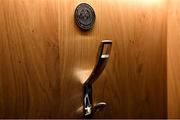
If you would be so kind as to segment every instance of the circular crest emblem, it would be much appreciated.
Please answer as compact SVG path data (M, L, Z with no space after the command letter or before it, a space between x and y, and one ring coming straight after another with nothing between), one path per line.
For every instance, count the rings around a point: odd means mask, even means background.
M85 3L82 3L78 5L75 11L74 18L75 16L75 21L78 27L81 29L86 31L91 29L94 25L95 21L96 18L95 13L93 9L89 4Z

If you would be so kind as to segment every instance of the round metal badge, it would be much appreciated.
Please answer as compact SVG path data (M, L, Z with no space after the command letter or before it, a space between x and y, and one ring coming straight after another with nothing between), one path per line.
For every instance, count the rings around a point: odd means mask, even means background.
M91 29L94 25L95 21L96 18L95 13L93 9L89 4L85 3L82 3L78 5L75 11L74 18L75 16L75 21L78 27L81 29L86 31Z

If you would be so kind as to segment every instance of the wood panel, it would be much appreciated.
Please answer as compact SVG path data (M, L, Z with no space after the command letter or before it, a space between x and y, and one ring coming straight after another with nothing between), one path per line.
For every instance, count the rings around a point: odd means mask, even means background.
M1 23L0 32L0 87L0 118L48 118L60 116L61 90L60 88L61 86L59 75L59 57L58 32L57 1L55 0L0 0L1 7L0 8L0 25Z
M180 67L180 50L179 52L180 44L180 8L179 10L180 5L180 1L178 0L169 0L168 18L168 112L169 118L180 118L180 80L180 73L179 75Z
M0 118L82 118L82 85L91 72L95 63L96 54L100 41L104 39L113 39L113 44L112 53L108 65L98 81L94 84L94 101L97 102L103 100L109 104L104 111L98 113L94 118L162 118L166 117L166 34L167 23L166 5L166 0L152 0L147 2L147 0L0 0L1 7L0 8L0 75ZM93 6L96 12L96 22L94 28L89 32L82 32L75 26L73 16L75 8L80 2L86 2Z
M167 94L166 90L167 86L166 73L166 45L167 23L166 1L157 1L159 0L154 1L136 0L137 1L129 0L106 0L101 2L101 14L99 14L100 26L100 31L101 39L113 39L113 44L111 57L107 67L103 73L100 79L95 83L94 88L94 99L97 103L103 100L108 103L108 107L103 111L105 112L97 114L96 118L166 118L167 104Z

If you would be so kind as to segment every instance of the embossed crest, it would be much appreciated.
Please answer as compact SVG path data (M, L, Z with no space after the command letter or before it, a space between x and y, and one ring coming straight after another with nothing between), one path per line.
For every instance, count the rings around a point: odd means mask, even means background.
M93 9L89 4L85 3L82 3L78 5L75 11L75 15L74 13L76 23L80 29L85 30L86 30L86 31L91 29L94 25L95 21L96 18L95 13Z

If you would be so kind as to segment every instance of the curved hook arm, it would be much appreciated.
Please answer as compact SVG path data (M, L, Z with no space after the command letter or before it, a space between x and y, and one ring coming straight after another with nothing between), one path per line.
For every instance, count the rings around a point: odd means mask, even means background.
M96 64L91 74L84 84L85 85L89 84L93 84L97 79L103 71L106 65L110 55L111 50L112 42L111 40L105 40L101 41L101 44L100 44L97 56Z

